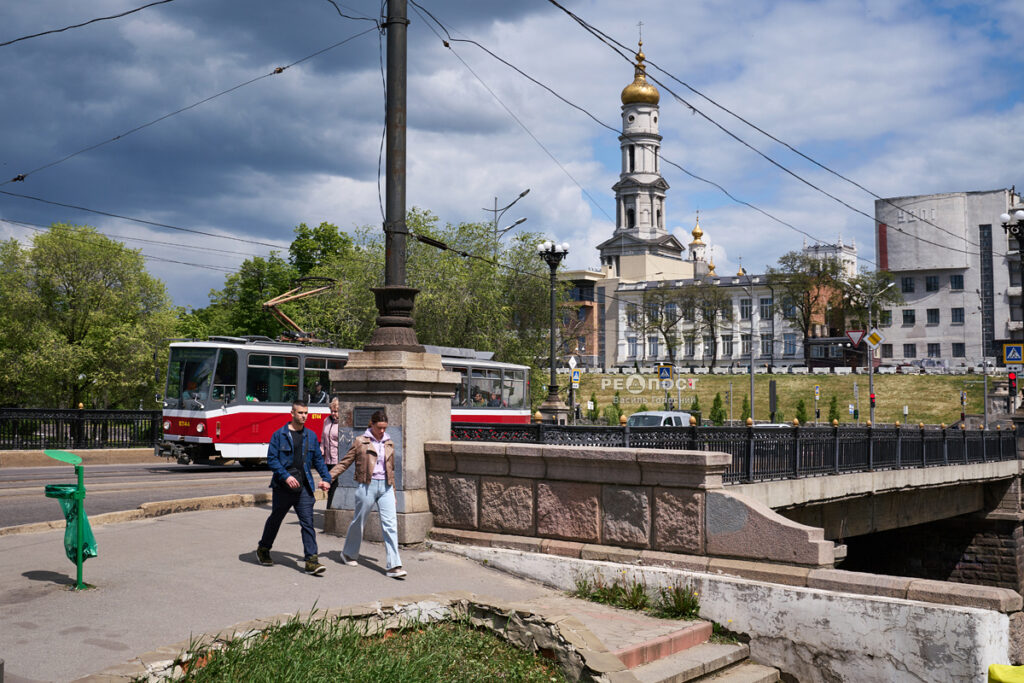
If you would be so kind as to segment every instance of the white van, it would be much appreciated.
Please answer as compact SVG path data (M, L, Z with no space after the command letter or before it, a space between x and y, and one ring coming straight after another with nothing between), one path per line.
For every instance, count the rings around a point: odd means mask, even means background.
M627 425L631 427L677 426L680 427L690 425L690 414L682 411L641 411L630 415L627 421Z

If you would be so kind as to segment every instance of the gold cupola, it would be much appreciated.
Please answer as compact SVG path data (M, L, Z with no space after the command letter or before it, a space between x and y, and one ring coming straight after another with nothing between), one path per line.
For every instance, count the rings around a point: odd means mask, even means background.
M691 233L694 239L691 244L703 244L702 237L704 233L703 232L699 225L699 215L696 220L695 227Z
M623 105L634 104L647 104L658 105L660 98L659 90L646 81L644 60L645 56L642 50L642 40L640 40L637 55L636 53L635 76L634 81L628 85L622 90L621 99Z
M713 276L718 276L715 272L715 265L712 259L709 264L709 268L708 275Z

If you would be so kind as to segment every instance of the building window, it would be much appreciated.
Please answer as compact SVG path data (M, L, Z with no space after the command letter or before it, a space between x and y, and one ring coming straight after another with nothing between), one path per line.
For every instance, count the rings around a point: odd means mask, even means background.
M741 354L744 356L749 356L751 352L751 338L750 334L741 334Z
M708 335L703 337L703 357L714 357L714 337Z
M585 353L586 349L586 336L579 336L577 339L577 353Z
M951 308L951 324L957 324L961 325L965 323L964 313L964 308L960 307L956 308Z
M638 310L636 304L628 304L626 308L626 313L627 325L631 327L635 327L637 323Z
M635 146L631 145L628 148L628 171L633 172L635 168Z
M914 293L914 281L913 277L902 277L901 280L901 291L904 293Z
M950 290L964 290L964 282L962 274L951 274L950 277Z
M881 357L887 359L891 359L893 356L893 348L892 344L881 344Z
M665 306L665 312L666 320L670 322L675 322L678 318L678 306L674 303L667 303Z
M927 321L928 325L939 325L939 309L935 308L935 309L926 309Z
M657 335L653 335L648 337L648 348L649 356L655 360L658 356L659 352L658 343L659 339Z
M1011 287L1021 287L1021 263L1015 259L1009 262L1009 283Z
M773 339L770 337L762 336L760 341L761 351L761 356L766 357L772 356L773 352Z
M762 320L770 320L772 317L772 311L773 301L771 297L761 297L759 303L759 315Z
M636 358L638 355L638 343L636 335L631 335L627 337L628 353L628 358Z
M1022 296L1009 296L1010 320L1013 321L1020 321L1024 320L1024 312L1021 307L1022 303Z
M684 343L684 352L687 357L693 357L695 352L695 341L691 338L687 338Z
M888 309L879 311L879 325L885 327L892 326L892 311Z
M916 358L916 344L911 343L909 344L903 344L903 354L904 358Z
M782 313L784 318L792 320L797 318L797 308L792 298L786 297L783 301L783 309Z
M741 320L750 320L752 313L752 300L749 298L740 299L740 316Z
M902 311L903 325L908 326L913 326L916 321L916 315L914 309L906 309Z
M722 357L727 358L732 357L733 353L733 337L730 335L724 335L721 337L722 353Z
M926 292L935 292L939 290L939 276L935 275L929 275L925 277Z
M815 344L810 347L811 354L811 358L822 359L826 357L826 346L819 344Z
M927 354L929 358L940 358L940 343L927 343Z
M797 352L797 342L795 333L786 333L783 335L784 349L784 355L789 356L794 356Z
M954 342L952 345L952 353L953 357L965 357L965 344L961 342L960 343Z

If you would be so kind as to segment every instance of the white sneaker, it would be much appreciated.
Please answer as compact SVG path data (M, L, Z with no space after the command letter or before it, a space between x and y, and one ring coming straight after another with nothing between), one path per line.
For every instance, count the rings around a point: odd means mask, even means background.
M355 559L347 557L342 551L341 556L342 563L349 566L357 566L357 562Z
M400 567L396 567L391 569L387 570L386 575L391 578L400 579L404 579L407 575L406 571Z

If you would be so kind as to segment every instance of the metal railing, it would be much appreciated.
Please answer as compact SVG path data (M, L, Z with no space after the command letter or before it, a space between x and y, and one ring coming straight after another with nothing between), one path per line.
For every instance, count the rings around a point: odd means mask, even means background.
M161 411L113 410L75 410L0 408L0 450L34 450L52 448L124 448L153 446L161 436Z
M968 430L934 427L771 427L604 427L539 424L510 425L457 423L452 425L451 436L452 441L471 441L714 451L729 453L734 457L724 476L725 483L742 483L845 473L1010 460L1017 459L1016 432L1012 430Z

